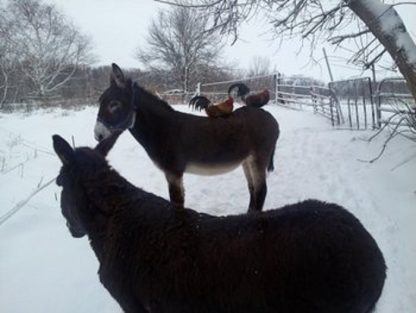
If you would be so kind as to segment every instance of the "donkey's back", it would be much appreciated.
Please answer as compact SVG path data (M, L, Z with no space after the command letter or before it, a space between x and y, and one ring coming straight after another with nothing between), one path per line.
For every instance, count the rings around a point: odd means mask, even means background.
M158 299L156 307L165 312L188 312L225 313L230 312L311 313L368 313L373 309L381 293L385 278L385 265L383 257L375 241L356 218L338 205L310 200L269 211L247 215L223 217L214 217L186 209L182 211L170 210L150 202L146 206L146 223L131 221L121 227L127 232L134 232L135 224L141 224L141 232L146 234L145 240L141 240L134 245L126 242L120 244L136 249L139 256L130 259L140 261L132 267L125 264L119 267L135 271L136 277L131 277L131 272L125 272L125 278L117 272L118 277L111 277L111 281L124 279L137 286L137 294L147 294L146 303L152 303L152 299Z
M174 137L182 139L172 143L179 149L178 154L183 153L187 156L189 162L198 161L205 162L210 165L214 165L228 162L235 163L242 163L250 154L257 159L269 161L274 151L279 134L279 126L275 118L268 112L264 110L251 107L243 107L234 111L230 116L215 118L198 117L190 114L183 114L178 120L178 125L177 132Z

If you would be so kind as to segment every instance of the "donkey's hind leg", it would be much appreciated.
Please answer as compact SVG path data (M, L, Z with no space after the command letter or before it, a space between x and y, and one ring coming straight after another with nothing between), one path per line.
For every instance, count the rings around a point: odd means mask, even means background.
M247 182L250 196L250 200L248 210L250 212L254 206L254 188L252 176L250 170L250 168L247 161L244 161L242 165Z
M169 194L171 203L177 208L184 208L184 193L183 180L183 176L181 175L177 175L173 174L165 173L166 178L168 182Z
M261 162L259 162L250 157L249 159L243 162L243 168L248 184L250 195L250 199L248 211L249 212L261 211L262 210L267 192L266 175L265 165Z

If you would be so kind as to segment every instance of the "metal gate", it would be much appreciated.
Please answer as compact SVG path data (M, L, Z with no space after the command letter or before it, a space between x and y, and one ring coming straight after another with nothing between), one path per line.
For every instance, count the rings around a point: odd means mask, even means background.
M276 92L277 96L276 103L282 106L289 107L293 109L308 109L313 110L314 113L319 114L331 120L332 126L339 125L343 119L338 100L333 90L323 85L319 85L313 82L303 81L298 77L281 77L279 74L276 84Z
M373 88L371 80L369 77L339 81L329 83L329 86L337 96L343 116L345 116L345 122L350 129L373 129L377 127L376 114L376 109L373 94Z
M392 127L401 126L413 128L415 126L415 122L416 106L415 101L407 86L406 81L402 78L385 78L379 84L375 96L377 107L377 126L380 128L387 124L394 126Z

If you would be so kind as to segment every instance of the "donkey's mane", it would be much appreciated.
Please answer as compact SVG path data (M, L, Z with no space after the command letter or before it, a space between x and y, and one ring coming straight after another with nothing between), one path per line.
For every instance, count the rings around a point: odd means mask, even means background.
M97 185L101 186L104 185L125 184L130 187L134 186L126 180L119 172L111 166L109 165L108 160L104 157L98 155L98 153L87 147L81 147L75 149L75 153L76 157L80 163L79 169L81 174L80 176L84 178L84 180L95 180L103 182ZM91 186L86 187L91 189ZM98 186L92 186L94 188Z
M157 105L162 108L171 111L175 111L167 102L161 99L149 91L142 87L136 82L135 81L132 85L133 90L133 94L136 93L136 97L135 102L139 101L140 102L144 102L147 104Z

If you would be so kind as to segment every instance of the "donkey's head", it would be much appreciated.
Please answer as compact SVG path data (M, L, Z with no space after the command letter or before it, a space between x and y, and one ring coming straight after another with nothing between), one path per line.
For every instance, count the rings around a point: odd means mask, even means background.
M109 166L105 158L113 146L120 133L117 133L100 142L94 149L83 147L74 150L61 136L53 135L53 146L56 153L62 162L63 165L57 178L57 185L62 187L61 200L61 205L62 213L66 220L68 228L73 237L80 238L87 234L89 226L100 209L95 207L88 198L85 183L100 172L100 170L108 170Z
M130 79L126 79L121 69L114 63L112 65L112 71L110 75L110 85L102 94L99 99L100 106L94 131L96 140L100 141L108 137L115 132L120 132L132 127L135 121L135 110L133 100L132 82Z

